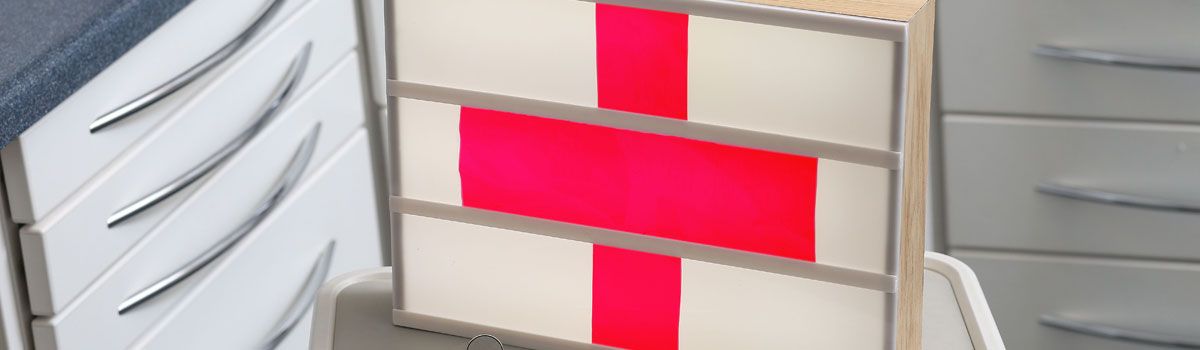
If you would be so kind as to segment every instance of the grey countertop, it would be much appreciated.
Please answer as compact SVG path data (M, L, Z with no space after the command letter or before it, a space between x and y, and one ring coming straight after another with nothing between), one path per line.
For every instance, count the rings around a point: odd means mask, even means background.
M0 148L6 145L193 0L0 0Z

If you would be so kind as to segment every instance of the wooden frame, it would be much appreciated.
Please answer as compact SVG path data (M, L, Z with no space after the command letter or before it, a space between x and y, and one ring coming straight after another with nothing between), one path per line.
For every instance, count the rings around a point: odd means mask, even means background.
M393 315L396 324L467 336L486 332L497 335L516 345L551 348L595 348L599 346L404 311L401 214L412 214L502 228L518 228L524 232L664 254L878 290L894 295L891 345L898 349L920 349L925 223L934 14L933 1L721 0L581 0L590 2L619 5L885 40L894 42L897 61L893 134L895 151L879 150L717 126L707 126L560 103L442 87L399 80L394 32L400 27L395 18L396 0L387 1L388 108L392 157L399 158L401 98L486 107L582 122L784 152L836 157L853 162L893 170L895 256L887 274L870 273L816 263L779 261L769 256L640 236L627 233L433 203L403 197L401 190L401 161L393 159L391 173L397 175L390 181L391 195L395 297Z

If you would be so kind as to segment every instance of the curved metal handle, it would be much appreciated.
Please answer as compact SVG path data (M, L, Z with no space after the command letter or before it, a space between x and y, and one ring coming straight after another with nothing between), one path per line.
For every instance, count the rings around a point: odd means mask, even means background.
M285 0L271 0L270 4L259 14L255 20L232 40L204 59L175 77L137 98L95 119L89 126L90 133L95 133L112 125L163 99L193 82L232 56L247 44L255 34L264 28L271 18L277 14Z
M296 90L306 70L307 64L311 54L311 43L307 43L300 51L290 65L280 86L276 90L275 94L257 119L248 127L228 143L194 167L160 188L117 210L106 219L107 227L111 228L154 206L182 190L206 175L228 159L252 140L280 112L284 104Z
M1110 192L1099 190L1082 188L1044 182L1036 185L1036 191L1040 193L1073 199L1106 204L1154 210L1190 213L1200 213L1200 204L1191 204L1172 200L1142 196Z
M1060 59L1097 64L1160 70L1191 72L1200 72L1200 61L1124 54L1084 49L1072 48L1042 44L1031 51L1037 55Z
M264 349L275 349L295 327L308 309L316 299L318 290L327 277L331 267L334 249L336 242L330 241L327 245L312 268L307 279L289 308L268 334L267 340L259 348Z
M1200 339L1188 338L1184 337L1143 331L1124 329L1112 326L1095 324L1074 320L1059 316L1042 314L1039 319L1040 324L1073 332L1099 337L1160 346L1168 346L1182 348L1200 348Z
M263 201L259 204L250 217L214 245L173 272L128 297L118 305L118 314L123 314L154 298L173 287L205 267L226 252L263 222L266 218L295 186L314 153L321 125L317 124L306 136L282 175Z

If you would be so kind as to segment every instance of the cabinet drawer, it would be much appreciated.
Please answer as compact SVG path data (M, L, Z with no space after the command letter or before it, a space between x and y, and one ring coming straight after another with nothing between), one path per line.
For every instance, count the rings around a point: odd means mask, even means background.
M1184 208L1199 208L1200 198L1200 126L1105 122L1083 122L949 115L944 127L948 241L950 247L978 247L1185 259L1200 259L1200 213L1186 212ZM1046 193L1057 189L1070 189L1081 196L1100 196L1094 201ZM1039 185L1053 185L1057 188L1044 188L1039 192ZM1102 203L1106 199L1123 204Z
M315 72L307 78L318 86L294 98L264 130L224 164L186 190L118 225L109 227L105 220L116 210L172 179L158 175L173 156L174 151L167 149L150 149L112 175L112 181L78 202L77 207L61 216L23 228L21 234L32 311L40 316L57 313L97 279L139 241L158 239L155 235L183 235L198 238L214 238L232 229L236 222L252 212L260 199L286 166L303 138L319 124L316 149L311 159L316 165L364 121L363 96L357 55L348 54L333 70L322 75ZM195 139L188 133L193 127L172 128L165 139L177 142ZM163 262L149 262L157 266Z
M34 339L39 348L126 348L149 329L162 322L180 306L215 298L227 304L219 310L236 310L224 314L237 316L217 323L265 334L256 322L270 325L280 317L289 301L293 300L319 251L332 240L337 240L332 273L380 264L378 226L365 133L361 128L347 141L335 147L331 161L309 162L307 173L273 211L246 236L210 264L160 295L122 314L117 309L129 296L182 266L233 230L250 210L241 207L243 216L213 214L201 217L183 218L168 223L123 258L81 297L55 316L34 320ZM189 329L208 341L235 340L238 333L221 333L217 336L203 331L216 329L210 314L204 314L209 326ZM245 345L218 348L250 348ZM208 205L223 205L215 201L209 201ZM259 184L269 188L270 181ZM250 313L250 308L263 311Z
M1049 257L1014 254L988 253L958 250L953 254L971 267L977 274L1005 343L1012 349L1163 349L1168 348L1068 331L1039 324L1039 319L1044 316L1091 325L1100 325L1129 331L1150 332L1170 338L1196 339L1200 331L1200 305L1195 299L1200 293L1200 265L1144 261Z
M400 82L591 107L608 108L692 121L699 123L786 135L885 150L898 150L893 143L897 89L893 83L900 74L899 44L893 41L677 13L632 8L581 1L543 0L400 0L393 7L396 26L393 46L398 50L391 56ZM655 95L668 96L656 101L630 101L604 92L627 91L631 96L643 91L660 91ZM425 96L449 103L450 95Z
M307 72L309 78L320 74L354 46L356 41L353 6L339 1L278 0L282 7L272 18L273 25L261 30L232 57L182 90L109 127L92 133L88 128L94 119L165 82L213 52L230 40L270 1L217 1L195 1L25 132L1 152L14 220L20 223L33 223L67 210L82 192L91 191L116 169L123 166L146 149L168 148L174 151L171 157L161 160L163 177L179 174L172 167L194 164L232 138L251 121L273 93L289 63L306 43L311 42L314 47ZM190 129L190 139L171 139L162 135L178 128ZM312 79L303 79L298 89L302 91L311 84Z
M1196 93L1200 89L1200 43L1200 2L1185 0L1122 1L1118 0L1019 0L1013 1L957 0L938 3L940 67L944 110L951 112L995 112L999 113L1189 121L1200 121L1200 102ZM1192 65L1194 70L1146 69L1059 59L1032 53L1040 45L1054 45L1061 48L1090 50L1178 61L1162 63Z
M379 231L370 172L371 167L365 134L359 133L335 163L322 170L324 174L292 204L259 233L247 240L243 249L214 269L201 284L151 330L142 336L139 344L154 349L248 349L262 344L274 335L271 331L299 300L304 303L297 309L308 310L317 290L301 290L319 258L330 243L334 245L331 252L332 264L321 280L333 277L347 271L380 265ZM306 349L308 345L309 316L306 311L279 348ZM214 324L212 320L225 319L230 315L246 315L230 321Z

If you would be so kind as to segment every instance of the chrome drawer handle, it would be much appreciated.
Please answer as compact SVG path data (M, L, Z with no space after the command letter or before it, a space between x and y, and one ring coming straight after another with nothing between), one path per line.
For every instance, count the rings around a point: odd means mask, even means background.
M255 34L260 31L271 18L278 13L285 0L274 0L259 14L255 20L232 40L204 59L177 76L169 80L141 96L95 119L89 126L90 133L95 133L108 127L132 115L183 88L196 80L231 57L248 43Z
M264 221L283 199L295 186L314 153L321 125L317 124L306 136L285 170L270 192L256 208L250 217L218 242L173 272L128 297L118 305L118 314L123 314L160 295L205 267L227 251Z
M1200 348L1200 339L1195 339L1178 336L1143 331L1124 329L1116 327L1089 323L1058 316L1042 314L1039 319L1039 323L1045 326L1061 329L1082 334L1105 338L1113 339L1160 346L1166 346L1182 348Z
M1154 57L1124 54L1093 50L1063 47L1043 44L1035 48L1032 52L1037 55L1060 59L1097 64L1148 69L1190 72L1200 72L1200 61L1171 58Z
M160 188L125 206L116 211L107 218L107 226L111 228L154 206L199 180L223 163L245 146L274 119L290 96L294 94L305 72L311 53L311 43L304 46L290 65L280 86L276 88L276 92L259 117L248 127L228 143L194 167Z
M307 279L289 308L268 334L270 335L260 348L265 349L275 349L296 326L315 300L320 287L328 276L332 264L335 242L331 241L327 245L312 268Z
M1078 200L1153 210L1192 213L1200 213L1200 205L1186 203L1165 199L1118 193L1075 187L1052 183L1043 182L1036 186L1036 191L1040 193Z

